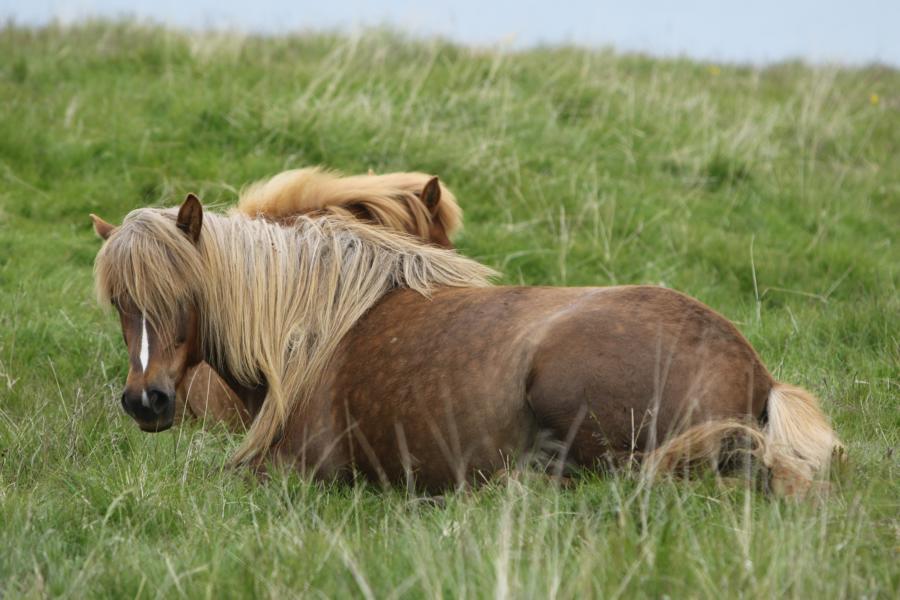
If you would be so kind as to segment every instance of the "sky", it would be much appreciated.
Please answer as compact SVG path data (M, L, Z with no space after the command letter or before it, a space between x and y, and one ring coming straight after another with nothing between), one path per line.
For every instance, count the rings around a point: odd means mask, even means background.
M240 2L233 0L0 0L0 19L23 25L42 25L55 20L66 24L94 17L145 19L191 29L232 29L255 33L280 33L326 29L353 32L365 27L387 25L421 36L439 35L465 44L519 49L541 44L574 44L641 52L658 56L682 56L711 61L762 64L798 58L808 62L855 65L877 62L900 67L900 0L671 0L574 0L570 1L446 0L439 3L407 0L257 0Z

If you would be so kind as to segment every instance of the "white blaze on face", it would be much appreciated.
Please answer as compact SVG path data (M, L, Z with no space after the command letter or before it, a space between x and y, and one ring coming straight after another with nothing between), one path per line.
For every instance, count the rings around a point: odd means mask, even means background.
M140 346L140 361L142 372L146 371L149 360L149 337L147 332L146 321L145 317L142 314L141 318L142 324L140 338L139 342ZM145 408L149 408L150 404L146 389L143 389L141 396L141 403Z
M149 337L147 332L146 321L145 317L142 314L142 329L140 343L140 360L142 371L146 371L149 360Z

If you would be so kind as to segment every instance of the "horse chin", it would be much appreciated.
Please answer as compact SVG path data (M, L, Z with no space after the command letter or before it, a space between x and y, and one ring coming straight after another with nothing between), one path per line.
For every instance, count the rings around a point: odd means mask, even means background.
M166 420L157 421L154 423L149 423L137 422L138 426L143 432L152 433L156 433L168 430L174 425L174 419L170 418Z

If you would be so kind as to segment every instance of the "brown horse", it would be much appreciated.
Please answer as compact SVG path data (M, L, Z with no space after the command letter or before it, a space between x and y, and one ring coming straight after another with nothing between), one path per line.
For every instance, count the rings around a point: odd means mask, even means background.
M708 307L675 291L653 287L569 288L484 287L488 269L453 253L419 244L385 230L343 220L301 218L292 229L239 217L204 213L197 199L190 195L178 212L139 208L109 235L95 262L98 295L118 307L132 363L122 404L146 431L172 426L175 388L186 368L204 358L248 401L261 401L260 411L234 460L262 467L270 461L293 465L318 477L333 477L354 468L372 479L391 482L411 477L426 488L441 488L497 471L538 447L552 449L563 459L588 468L633 455L662 470L693 460L710 461L736 435L747 441L753 454L771 470L776 490L801 490L826 470L838 441L814 397L803 390L775 382L736 327Z
M450 238L461 227L462 214L454 195L434 176L416 172L403 172L375 175L342 176L334 172L314 167L285 171L267 180L252 184L242 193L237 206L238 212L250 217L259 217L290 225L298 215L318 216L333 215L346 216L404 232L442 247L454 248Z
M414 172L401 172L382 175L344 176L316 167L284 171L269 179L250 184L241 194L235 211L249 217L266 219L288 226L301 215L319 217L328 215L348 217L405 232L441 247L454 248L450 238L461 226L461 211L454 196L435 176ZM175 414L175 423L186 417L198 417L208 424L222 423L234 430L245 431L258 411L261 399L236 394L230 385L205 362L201 362L186 371L177 388ZM108 236L114 227L91 214L96 229Z

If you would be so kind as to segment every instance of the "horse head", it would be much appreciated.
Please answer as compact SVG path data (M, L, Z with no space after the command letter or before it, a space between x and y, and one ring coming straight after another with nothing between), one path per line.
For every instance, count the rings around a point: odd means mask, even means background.
M187 370L202 360L198 308L189 293L155 295L169 306L148 306L148 300L155 294L147 289L155 286L150 273L143 263L160 257L138 256L141 246L117 238L131 234L135 224L126 222L121 228L108 223L95 215L91 215L95 232L105 241L104 250L109 249L103 262L98 255L97 274L108 284L97 291L117 309L129 358L129 371L121 399L122 407L144 431L155 432L166 430L174 424L181 411L177 405L176 391ZM174 235L197 247L202 226L203 209L197 197L189 194L171 225ZM180 254L161 246L161 255ZM114 261L127 263L124 267L109 268ZM176 268L175 276L184 277L186 285L190 273L178 273ZM172 269L161 269L161 275L172 277ZM140 290L142 298L135 298L135 289Z

